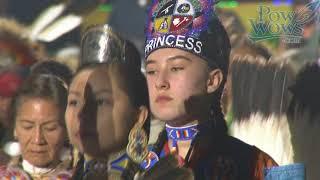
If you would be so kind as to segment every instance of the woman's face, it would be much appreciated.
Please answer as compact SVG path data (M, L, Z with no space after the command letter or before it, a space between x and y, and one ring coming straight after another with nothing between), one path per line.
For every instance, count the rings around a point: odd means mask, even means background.
M72 144L73 144L82 152L94 157L102 157L107 155L108 153L121 150L127 143L127 138L130 130L133 125L135 110L131 103L127 92L119 85L118 73L105 66L101 66L95 68L82 70L75 76L70 86L68 98L68 104L65 116L67 124L68 132Z
M17 109L15 129L15 133L18 140L20 144L23 158L32 164L38 167L46 167L58 161L59 159L59 154L66 136L65 128L62 126L63 121L59 107L53 102L47 99L23 97L21 101L20 105Z
M159 119L175 125L182 125L191 120L187 111L186 103L194 97L208 94L213 92L220 84L219 80L215 74L218 71L214 70L210 72L206 61L188 52L174 48L162 48L151 53L146 60L146 74L149 93L149 98L151 110L154 116ZM214 73L211 78L210 73Z

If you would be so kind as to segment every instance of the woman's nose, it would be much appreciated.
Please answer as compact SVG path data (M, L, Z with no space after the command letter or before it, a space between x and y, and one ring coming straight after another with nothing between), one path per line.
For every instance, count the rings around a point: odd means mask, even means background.
M86 90L84 100L78 114L79 116L80 123L86 122L88 119L89 118L91 119L95 117L97 110L97 105L93 94L91 90Z
M170 84L168 80L168 75L164 72L159 72L159 74L156 80L156 83L155 84L157 89L160 90L165 90L170 88Z
M41 127L37 127L34 131L33 133L34 133L33 137L33 141L35 144L42 145L46 143L45 138L43 133L43 129L42 131Z

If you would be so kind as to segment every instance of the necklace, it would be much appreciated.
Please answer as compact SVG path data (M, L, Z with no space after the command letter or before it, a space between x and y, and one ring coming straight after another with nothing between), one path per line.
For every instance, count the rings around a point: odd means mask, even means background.
M166 125L167 137L172 140L172 148L173 146L174 150L177 150L177 142L180 141L184 141L193 140L197 134L198 132L198 124L191 125L179 127L173 127L167 124Z

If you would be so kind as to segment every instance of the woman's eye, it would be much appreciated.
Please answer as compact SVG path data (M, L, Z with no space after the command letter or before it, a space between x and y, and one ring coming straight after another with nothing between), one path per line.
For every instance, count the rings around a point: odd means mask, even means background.
M22 129L26 130L30 130L34 127L33 126L32 124L27 124L23 123L20 125Z
M58 125L52 125L44 127L44 130L49 131L53 131L57 129L58 127Z
M104 98L99 98L101 99L97 99L96 102L98 106L105 105L111 104L110 103L110 101Z
M145 67L146 75L153 75L157 73L157 67L155 67L151 65Z
M146 70L146 74L149 75L153 75L157 72L154 70Z
M184 69L183 67L172 67L171 70L173 72L180 71Z
M68 105L71 106L77 106L79 104L77 100L69 100Z
M31 125L23 125L22 128L26 130L30 130L34 127Z

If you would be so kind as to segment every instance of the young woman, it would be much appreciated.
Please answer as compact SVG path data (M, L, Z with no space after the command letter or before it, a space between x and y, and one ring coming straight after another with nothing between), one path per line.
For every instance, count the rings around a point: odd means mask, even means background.
M166 129L161 133L150 158L145 160L155 164L158 159L172 153L177 155L181 166L192 169L196 179L263 179L263 169L277 164L269 156L254 146L250 146L238 140L227 135L227 129L221 109L220 101L221 95L226 79L229 63L230 45L228 37L223 27L213 11L213 1L207 0L190 1L186 0L168 1L159 1L155 0L150 8L147 26L145 51L146 55L146 73L151 111L155 117L166 123ZM151 166L145 166L146 170Z
M142 132L142 155L147 153L148 129L142 127L149 127L148 114L148 99L145 78L140 70L141 66L141 60L138 52L134 46L129 42L124 40L107 25L103 26L93 26L85 33L82 40L81 59L80 67L72 81L70 86L68 98L68 104L65 116L71 143L85 156L77 164L74 176L75 179L92 179L90 178L104 179L108 178L112 179L121 177L131 179L134 175L135 171L129 166L134 165L130 161L126 151L130 129L136 124L135 132ZM135 151L135 145L128 149Z

